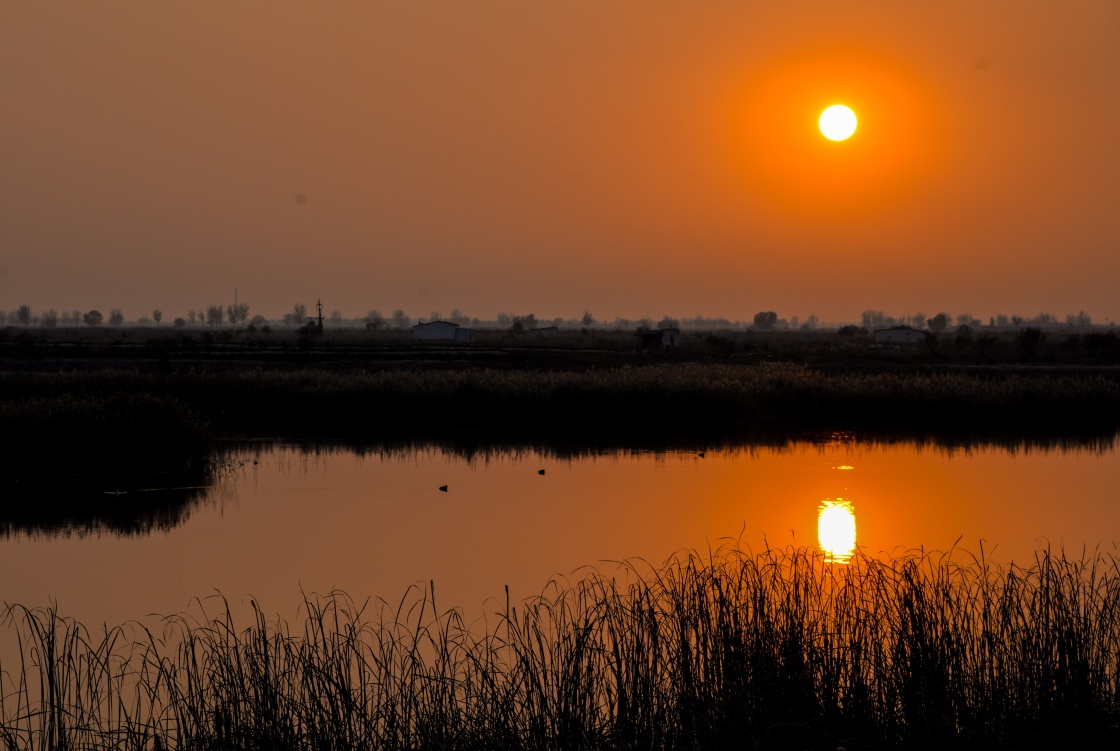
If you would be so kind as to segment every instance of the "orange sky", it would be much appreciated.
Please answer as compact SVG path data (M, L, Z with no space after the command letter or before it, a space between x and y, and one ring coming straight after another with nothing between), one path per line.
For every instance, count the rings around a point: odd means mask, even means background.
M1120 317L1120 95L1120 3L1114 1L878 2L451 2L86 2L0 2L0 308L121 309L130 320L161 307L168 318L211 304L232 302L234 287L253 312L277 318L299 300L355 316L400 308L416 318L458 307L469 316L492 318L500 311L564 317L718 316L748 320L759 310L845 322L871 307L893 315L945 311L978 315L1088 312L1099 322ZM828 143L816 130L817 114L835 101L854 107L861 125L850 142Z

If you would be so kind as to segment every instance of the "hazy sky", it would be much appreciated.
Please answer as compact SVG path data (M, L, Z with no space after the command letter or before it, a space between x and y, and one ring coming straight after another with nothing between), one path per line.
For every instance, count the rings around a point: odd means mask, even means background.
M0 308L121 309L130 320L161 307L168 318L239 295L257 313L276 318L300 300L356 317L373 308L419 316L458 308L471 317L492 318L500 311L551 317L719 316L748 319L758 310L850 321L869 307L896 314L945 311L978 315L1089 312L1098 322L1120 316L1120 0L708 1L496 2L217 0L88 2L0 0ZM836 101L851 105L861 122L852 140L830 143L815 129L818 112Z

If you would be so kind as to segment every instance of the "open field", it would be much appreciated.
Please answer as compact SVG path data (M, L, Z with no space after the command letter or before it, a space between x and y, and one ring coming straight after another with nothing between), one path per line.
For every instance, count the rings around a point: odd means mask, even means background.
M0 638L20 641L19 658L0 667L0 745L12 751L37 748L171 749L626 749L1036 749L1114 746L1120 739L1120 571L1114 557L1073 558L1043 550L1029 566L998 567L967 554L915 554L881 559L858 556L848 565L835 565L804 549L749 551L733 545L710 554L684 553L660 567L632 561L617 572L588 571L581 580L553 582L539 599L507 604L483 623L465 624L458 611L440 612L428 592L413 591L398 603L350 600L344 593L308 597L301 622L268 620L255 602L252 622L240 624L224 602L213 612L169 617L154 628L132 624L92 629L50 609L8 608L0 627Z

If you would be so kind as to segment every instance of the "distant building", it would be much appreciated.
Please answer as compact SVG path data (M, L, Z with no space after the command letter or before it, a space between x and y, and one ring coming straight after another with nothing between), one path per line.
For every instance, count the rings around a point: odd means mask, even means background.
M906 326L896 326L885 329L878 329L873 332L873 340L874 344L878 345L893 344L891 345L916 344L922 342L926 336L925 332Z
M413 326L412 331L415 340L449 340L459 342L473 342L473 329L460 327L459 324L446 321L433 321L426 323L421 323Z
M680 330L674 327L653 330L642 328L637 330L636 335L639 339L638 351L669 351L679 344Z
M539 336L554 336L559 334L559 328L556 326L548 326L546 327L537 327L530 330L530 333Z

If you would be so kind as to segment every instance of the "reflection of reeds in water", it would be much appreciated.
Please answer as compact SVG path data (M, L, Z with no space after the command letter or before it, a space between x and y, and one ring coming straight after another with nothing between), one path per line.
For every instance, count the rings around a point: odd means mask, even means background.
M214 618L171 618L160 632L113 630L97 635L49 610L9 609L6 624L21 640L23 664L4 665L0 744L7 748L149 748L155 734L169 747L209 749L442 748L850 748L1041 747L1048 744L1116 743L1120 716L1120 570L1114 557L1071 559L1044 551L1027 568L929 555L880 560L857 555L848 566L834 567L806 550L752 552L728 547L707 558L685 553L657 570L631 564L620 579L598 572L570 584L555 583L546 596L499 614L489 624L468 626L457 611L439 614L420 593L400 606L359 606L343 595L307 600L303 623L267 622L259 610L248 628L236 627L227 607Z

